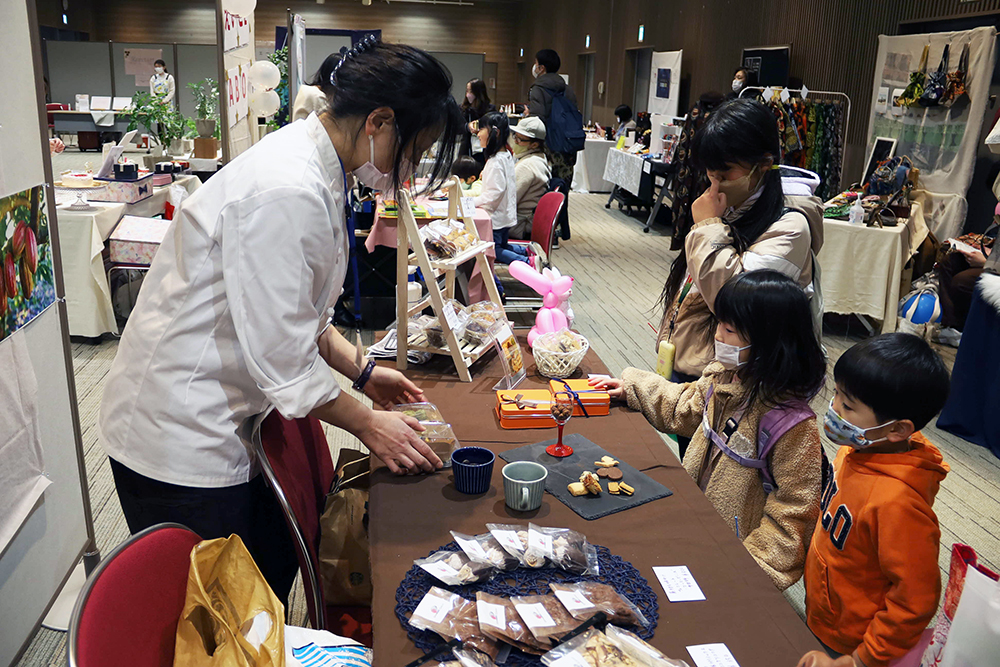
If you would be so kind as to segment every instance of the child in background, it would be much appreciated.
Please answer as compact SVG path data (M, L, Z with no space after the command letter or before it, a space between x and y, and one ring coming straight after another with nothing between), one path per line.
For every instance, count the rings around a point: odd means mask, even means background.
M673 383L655 373L627 367L621 379L591 380L591 385L608 388L612 398L627 400L629 407L640 411L657 430L692 437L682 461L686 469L777 587L784 591L802 576L808 546L819 513L822 470L822 453L816 419L807 402L823 385L827 366L814 332L808 297L793 279L771 269L742 273L725 282L715 299L715 361L708 364L699 380L685 384Z
M483 170L483 165L470 156L461 156L455 160L452 170L452 175L459 177L464 196L476 197L480 195L482 190L482 180L480 180L480 176Z
M482 174L483 186L482 193L474 199L475 207L487 210L491 218L497 263L508 264L517 260L530 262L527 248L509 243L509 229L517 224L517 206L515 176L515 161L509 145L510 129L506 114L490 111L479 120L479 138L486 161Z
M923 339L909 334L891 333L868 339L845 352L834 366L836 392L825 418L824 429L830 440L841 446L822 497L822 513L813 536L805 571L807 625L836 659L817 651L805 655L799 667L883 667L912 650L937 610L940 591L939 549L940 529L932 507L936 493L949 470L939 451L918 432L944 407L949 391L949 374L942 361Z

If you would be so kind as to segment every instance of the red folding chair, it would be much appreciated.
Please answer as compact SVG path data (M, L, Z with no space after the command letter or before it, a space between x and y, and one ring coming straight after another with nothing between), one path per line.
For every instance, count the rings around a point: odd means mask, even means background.
M551 265L551 252L558 218L565 201L565 195L556 190L543 195L536 207L532 220L531 243L537 244L544 252L543 261ZM544 299L532 289L511 276L505 266L496 264L496 273L502 284L506 295L505 309L514 312L531 312L542 307ZM510 245L528 245L528 242L511 240Z
M69 110L69 105L57 103L46 103L47 118L47 122L48 128L53 136L58 136L54 131L54 115L49 112L56 111L60 111Z
M325 507L326 497L332 486L336 471L321 422L313 417L289 420L272 410L252 436L252 446L268 483L276 495L293 538L300 566L311 626L354 639L367 646L372 647L371 607L343 607L326 605L319 575L319 560L320 518Z
M149 528L131 537L119 546L99 564L86 583L72 613L67 646L69 667L172 667L177 626L185 602L191 551L202 539L181 524L163 523Z

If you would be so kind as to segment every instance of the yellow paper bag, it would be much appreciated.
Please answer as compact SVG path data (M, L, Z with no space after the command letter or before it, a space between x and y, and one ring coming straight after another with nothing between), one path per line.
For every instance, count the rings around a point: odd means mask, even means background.
M204 541L192 548L185 604L178 625L175 643L174 667L207 667L217 665L231 667L284 667L284 608L263 577L239 536L233 535L227 538Z

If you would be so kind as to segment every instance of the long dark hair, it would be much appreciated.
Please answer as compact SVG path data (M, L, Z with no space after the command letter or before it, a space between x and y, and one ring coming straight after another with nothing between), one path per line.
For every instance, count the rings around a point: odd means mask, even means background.
M480 128L489 128L490 132L489 140L483 148L483 155L486 160L490 159L499 152L503 150L509 150L508 143L510 135L509 120L506 114L502 112L489 112L482 117L479 121Z
M781 153L780 140L775 118L765 105L755 100L735 99L724 104L714 111L693 139L692 156L695 169L724 171L735 165L758 167L769 160L775 164L779 162ZM741 254L783 214L784 201L779 170L765 170L761 176L763 192L750 209L730 225L736 251ZM661 296L661 302L665 309L669 308L679 290L687 272L686 252L683 247L673 263Z
M469 81L470 90L474 96L475 102L470 104L467 97L463 97L460 109L464 112L471 108L475 110L480 117L488 111L491 101L488 94L486 84L482 79L475 78Z
M765 269L740 274L727 281L719 291L715 301L715 314L718 321L733 327L750 346L750 359L737 371L741 381L748 389L746 406L751 407L758 402L766 407L774 407L790 398L809 400L823 387L826 371L826 362L814 329L808 296L791 277L773 270Z
M327 56L315 74L312 80L308 81L308 85L316 86L325 89L329 87L331 74L341 60L343 54L347 52L346 47L342 47L342 53L333 53Z
M424 132L433 131L440 141L427 188L435 189L449 176L454 157L456 140L464 121L451 92L452 78L447 69L436 59L425 51L410 46L366 40L356 47L339 56L327 83L320 85L327 98L330 112L335 119L365 118L374 110L381 107L390 107L395 115L394 127L398 144L393 160L393 188L398 189L410 174L401 174L403 158L415 164L420 164L421 155L416 154L416 139ZM358 128L356 136L360 136L364 128L363 122Z

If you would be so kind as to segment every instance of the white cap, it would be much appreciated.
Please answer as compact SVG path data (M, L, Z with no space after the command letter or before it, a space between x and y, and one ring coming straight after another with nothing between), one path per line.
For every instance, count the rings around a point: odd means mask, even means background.
M530 116L520 120L517 125L510 127L511 131L529 139L544 140L546 136L546 129L544 123L540 118L534 116Z

